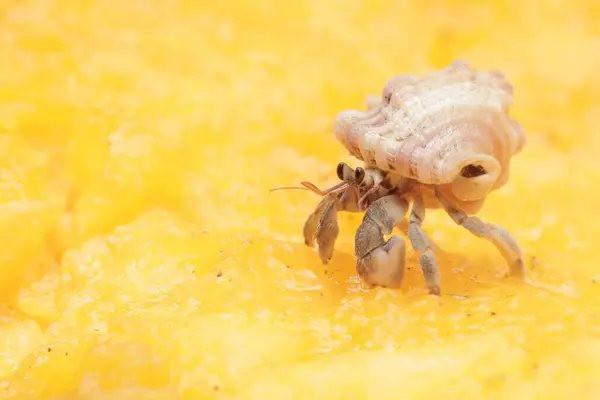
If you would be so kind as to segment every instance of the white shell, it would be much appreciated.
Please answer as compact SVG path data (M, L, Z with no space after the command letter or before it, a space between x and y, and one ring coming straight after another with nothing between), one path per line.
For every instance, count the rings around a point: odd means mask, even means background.
M495 71L476 71L470 68L466 62L459 60L444 69L423 75L400 75L389 80L386 84L380 99L371 96L367 99L368 111L346 110L337 116L335 124L335 136L353 156L365 162L367 166L374 167L431 185L451 185L451 191L459 201L474 201L484 198L490 191L498 188L506 182L511 157L521 151L526 141L522 127L510 117L508 112L513 100L513 89L502 73ZM476 176L465 175L463 168L469 165L480 167L486 172Z

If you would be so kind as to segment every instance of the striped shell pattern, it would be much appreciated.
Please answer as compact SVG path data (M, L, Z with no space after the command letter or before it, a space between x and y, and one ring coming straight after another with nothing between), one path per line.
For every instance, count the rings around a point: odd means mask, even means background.
M447 185L455 197L461 201L475 201L485 198L490 191L497 189L507 182L511 157L521 151L526 141L522 127L508 115L513 101L513 88L502 73L495 71L478 71L471 69L465 61L457 60L444 69L421 75L398 75L387 82L380 98L372 96L367 100L367 111L348 110L338 114L335 123L335 136L353 156L365 162L366 166L383 170L430 185Z

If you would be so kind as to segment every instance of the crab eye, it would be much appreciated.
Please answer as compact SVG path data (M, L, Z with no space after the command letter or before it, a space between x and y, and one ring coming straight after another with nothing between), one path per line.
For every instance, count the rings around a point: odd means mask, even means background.
M340 180L344 180L344 168L345 164L342 162L340 162L337 167L337 175Z
M361 184L365 176L365 171L363 168L359 167L358 166L355 170L355 183L357 184Z

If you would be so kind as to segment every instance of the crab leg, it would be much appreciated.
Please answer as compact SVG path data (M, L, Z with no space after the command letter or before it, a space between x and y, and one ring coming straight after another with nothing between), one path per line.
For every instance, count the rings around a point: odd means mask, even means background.
M330 194L324 197L318 205L314 212L309 216L304 225L304 236L306 245L313 247L316 239L321 260L325 265L332 258L335 242L339 233L339 227L337 221L337 211L358 212L360 211L357 205L358 201L358 192L351 187L341 194Z
M425 209L422 197L419 195L414 197L414 200L409 221L408 236L413 248L415 252L420 253L419 260L424 276L430 294L440 295L441 291L440 284L440 274L438 268L436 257L433 250L433 245L422 227L425 216Z
M329 196L324 196L318 204L314 211L311 213L305 222L303 229L303 233L306 246L313 247L315 243L315 237L320 220L324 210L330 204L335 201Z
M514 236L501 226L494 224L486 223L477 217L468 215L464 212L455 208L438 192L437 196L447 213L458 225L462 226L478 237L489 240L499 251L505 259L509 265L511 275L524 278L525 276L525 265L520 246Z

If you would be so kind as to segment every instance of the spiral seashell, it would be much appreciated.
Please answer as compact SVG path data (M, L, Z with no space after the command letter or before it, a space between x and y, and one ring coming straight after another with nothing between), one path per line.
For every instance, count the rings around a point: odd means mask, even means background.
M335 136L353 156L365 162L367 166L374 167L412 179L426 185L446 185L458 201L473 202L485 198L490 191L497 189L507 182L511 157L521 151L527 141L522 127L508 115L513 101L513 88L502 73L495 71L478 71L471 69L465 61L459 60L441 70L421 75L408 74L396 76L387 82L379 99L372 96L367 98L367 111L348 110L340 113L335 120Z

